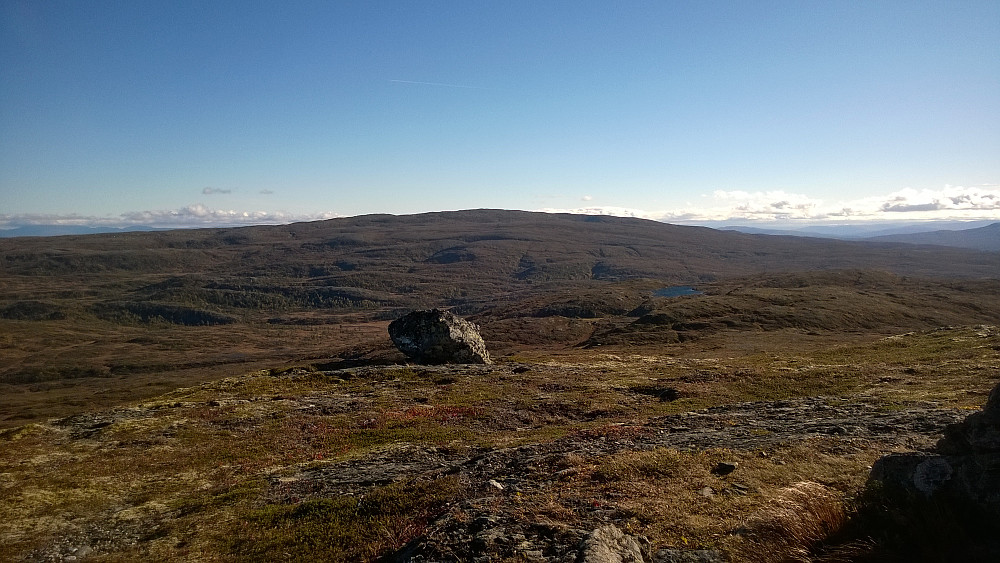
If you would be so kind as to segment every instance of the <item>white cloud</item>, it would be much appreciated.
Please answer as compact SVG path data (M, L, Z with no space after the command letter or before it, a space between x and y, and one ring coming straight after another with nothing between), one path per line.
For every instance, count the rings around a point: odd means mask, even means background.
M62 215L46 214L0 215L0 227L13 227L27 225L56 225L122 227L128 226L171 227L179 228L187 227L230 226L265 224L285 224L295 222L330 219L343 216L332 212L325 212L306 214L297 214L278 211L250 211L215 209L209 208L201 204L194 204L175 210L156 210L129 212L114 216L87 216L75 214Z
M716 206L712 214L727 214L734 217L756 220L783 220L813 218L825 215L822 201L805 195L780 191L758 192L728 191L717 190L712 196Z
M959 186L946 186L940 190L915 190L908 188L890 195L878 208L882 211L892 213L906 213L936 211L957 212L1000 211L1000 190L994 188L980 187L967 188Z
M648 213L642 210L610 206L593 206L588 207L569 209L547 208L534 210L546 213L564 213L588 215L597 215L642 218L651 218Z
M781 190L752 192L718 190L703 197L703 201L673 209L648 210L616 206L586 206L570 209L543 208L536 211L643 218L675 223L736 222L776 222L821 223L825 221L849 221L1000 220L1000 185L983 185L974 187L948 186L936 190L907 188L887 194L848 201L826 201L806 195ZM0 229L28 225L59 225L121 227L140 225L154 227L185 227L234 226L260 224L279 224L335 218L344 216L333 212L303 213L214 209L199 203L174 210L154 210L130 212L114 216L99 216L39 214L0 215Z
M229 189L217 188L210 187L206 187L202 189L202 194L206 195L225 194L231 194L233 190Z
M646 210L608 206L596 206L573 209L540 209L546 212L560 212L646 218L669 222L687 222L694 223L712 221L769 222L879 221L906 220L1000 220L1000 185L989 185L966 187L949 185L937 190L908 188L887 194L847 201L827 201L803 194L779 190L751 192L718 190L706 196L701 203L668 210Z
M583 201L590 201L594 198L590 195L585 195L581 197L582 202Z

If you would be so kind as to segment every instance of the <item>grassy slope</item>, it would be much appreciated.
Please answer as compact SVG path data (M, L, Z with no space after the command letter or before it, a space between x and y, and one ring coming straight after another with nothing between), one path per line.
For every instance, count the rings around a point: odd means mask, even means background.
M273 489L286 476L402 443L434 446L458 453L464 448L536 443L576 432L615 433L655 416L736 402L819 395L863 398L893 410L934 400L941 407L976 408L996 379L1000 334L995 328L941 330L884 339L867 344L796 350L795 333L771 332L771 347L751 355L730 355L728 350L629 349L616 354L582 350L555 356L538 352L517 358L530 369L517 374L502 366L486 377L458 370L447 376L404 367L327 374L307 371L261 372L178 390L148 401L102 414L22 427L2 433L1 559L51 552L53 545L89 546L108 560L211 560L270 559L292 553L292 559L366 560L391 551L422 532L427 519L474 493L459 477L374 488L362 496L322 496L311 499L274 499ZM786 488L804 480L820 482L836 504L859 491L871 462L881 453L880 444L827 438L769 448L766 454L784 460L778 466L756 451L640 451L601 456L572 455L558 462L574 476L543 492L497 497L497 511L574 526L581 524L581 507L596 503L630 516L619 524L659 545L722 547L739 559L750 557L741 537L730 532L768 512ZM755 493L712 502L697 492L717 480L708 471L723 458L741 463L740 480ZM681 400L663 403L629 390L652 383L671 386L680 391Z

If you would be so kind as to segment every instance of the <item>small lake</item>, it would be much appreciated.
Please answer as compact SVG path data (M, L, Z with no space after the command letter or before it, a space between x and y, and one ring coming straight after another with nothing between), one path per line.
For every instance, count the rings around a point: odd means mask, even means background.
M653 291L654 296L661 297L677 297L689 295L699 295L703 293L690 286L672 286Z

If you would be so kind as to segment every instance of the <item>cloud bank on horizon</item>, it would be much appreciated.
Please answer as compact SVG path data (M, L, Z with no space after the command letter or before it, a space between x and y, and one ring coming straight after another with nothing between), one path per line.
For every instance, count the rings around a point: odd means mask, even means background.
M279 224L330 219L343 216L332 212L320 212L308 214L296 214L279 211L244 211L217 209L212 209L202 204L194 204L176 210L138 211L106 216L66 215L42 214L0 215L0 228L14 228L19 226L40 225L103 227L121 227L138 226L162 228L226 227L233 226Z
M907 188L885 195L869 197L852 201L829 202L802 194L779 190L750 192L717 190L697 204L689 204L682 209L664 210L646 210L609 206L590 206L571 209L544 208L539 211L619 216L652 219L660 221L691 223L728 221L752 223L793 223L917 221L944 220L1000 220L1000 185L989 185L966 187L949 185L937 190Z
M948 186L936 190L907 188L885 195L844 202L828 202L806 195L779 190L750 192L718 190L702 197L702 202L671 210L647 210L605 205L594 205L567 209L555 208L534 209L541 212L620 216L692 224L726 221L737 223L789 223L812 224L836 222L873 222L950 220L1000 220L1000 185ZM0 229L31 225L48 225L110 227L140 226L166 228L220 227L273 224L322 220L348 216L334 211L320 211L309 213L294 213L282 211L251 211L214 209L199 203L174 210L145 210L105 216L38 214L0 214ZM204 194L225 193L229 192L205 188ZM595 198L589 195L581 197L581 201L590 202Z

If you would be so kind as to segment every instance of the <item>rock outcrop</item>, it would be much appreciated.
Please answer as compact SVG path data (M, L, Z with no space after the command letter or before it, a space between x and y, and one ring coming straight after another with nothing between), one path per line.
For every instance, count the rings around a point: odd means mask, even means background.
M882 457L873 465L870 481L880 483L889 497L924 500L940 504L950 512L968 519L969 528L991 534L1000 530L1000 436L1000 383L992 391L982 411L970 415L963 421L946 426L944 436L931 452L893 454ZM1000 535L992 540L1000 544Z
M492 364L485 344L476 325L445 311L433 309L424 311L414 311L390 323L388 330L390 337L397 348L408 357L420 363L429 364L458 363Z

